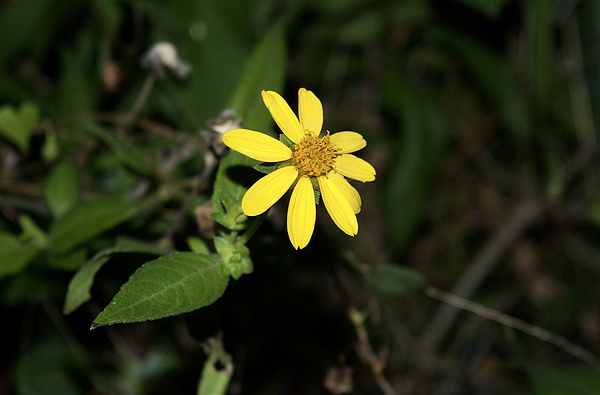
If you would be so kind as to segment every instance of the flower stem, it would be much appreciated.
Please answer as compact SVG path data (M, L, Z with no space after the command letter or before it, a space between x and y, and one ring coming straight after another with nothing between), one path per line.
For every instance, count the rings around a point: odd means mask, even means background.
M257 230L262 223L266 217L268 213L268 209L267 211L255 218L251 226L244 233L244 234L239 237L235 242L236 244L241 245L245 245Z

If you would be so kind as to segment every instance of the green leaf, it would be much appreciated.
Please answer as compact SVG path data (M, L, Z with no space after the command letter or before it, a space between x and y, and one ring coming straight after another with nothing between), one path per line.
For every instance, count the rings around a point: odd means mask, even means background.
M100 269L110 258L106 256L103 256L97 259L95 257L91 259L83 266L78 270L69 283L64 305L63 308L63 314L67 315L74 311L84 303L91 299L91 295L90 291L96 274Z
M190 63L193 69L193 75L182 84L171 83L170 79L156 86L156 91L170 89L165 95L152 95L157 101L161 99L164 112L169 112L176 122L187 124L189 129L195 130L204 127L206 120L217 115L225 108L241 74L252 43L252 36L247 29L252 15L250 2L237 0L231 1L211 0L189 2L165 1L144 1L144 10L153 29L160 26L160 32L154 32L153 36L160 37L180 37L173 42L180 43L178 48L181 59ZM166 36L164 28L174 33Z
M395 62L391 62L385 78L383 91L385 104L400 118L403 132L402 137L398 143L390 148L394 151L395 162L391 165L383 197L384 206L387 213L386 219L391 229L390 235L392 247L399 251L405 248L421 218L423 211L431 193L434 177L437 173L442 159L446 151L449 134L446 115L439 104L436 97L420 86L410 81L403 75L396 72L399 68Z
M39 114L38 106L34 103L30 102L23 102L17 112L12 105L4 105L0 107L0 135L13 143L23 152L27 152L32 134L38 122Z
M0 233L0 278L9 275L15 274L19 272L39 254L39 250L27 245L23 245L18 238L10 234L4 233Z
M74 126L77 127L82 131L89 135L106 143L121 163L142 174L150 174L151 170L147 163L143 152L140 147L132 143L125 141L123 141L116 137L114 133L96 124L87 122L89 123L79 123Z
M585 366L579 367L537 368L526 368L532 388L535 395L596 395L600 386L600 371L591 367Z
M68 212L63 216L55 221L50 230L51 241L50 248L51 252L58 254L63 254L75 247L99 235L125 221L137 212L137 208L131 204L119 201L109 200L95 200L76 207Z
M201 239L197 237L191 236L187 238L186 237L186 242L191 251L202 254L208 254L211 252L210 251L206 243Z
M73 277L69 283L64 305L63 310L63 314L69 314L91 298L90 292L96 274L105 263L110 259L109 256L116 253L139 253L155 255L162 255L168 253L168 251L153 246L149 246L130 240L127 239L118 241L115 247L106 249L99 252L81 267Z
M265 163L267 162L253 166L254 169L264 174L269 174L274 171L278 168L277 164L269 163Z
M209 355L204 365L202 372L201 379L198 385L197 395L202 395L207 394L214 395L225 395L233 372L233 365L231 356L225 351L222 342L220 338L210 338L207 342L206 351Z
M70 160L65 160L54 166L46 181L44 191L46 201L51 211L55 218L59 218L76 205L79 200L80 192L79 171L74 163Z
M245 127L265 132L272 123L272 119L261 98L261 90L272 90L282 93L284 82L286 66L286 56L285 33L283 23L280 22L273 27L262 39L256 47L232 98L228 107L233 109L236 114L244 116L243 123Z
M243 126L256 130L266 131L273 122L271 117L263 103L260 91L265 90L282 91L286 65L286 55L284 31L282 23L278 23L268 32L255 49L228 107L233 109L238 114L244 115ZM215 220L227 227L232 228L231 224L223 224L217 219L226 219L220 214L227 214L227 209L236 201L240 201L248 188L232 178L230 172L234 172L236 167L246 166L251 167L259 163L259 162L231 150L221 163L217 172L212 200L215 213Z
M509 0L455 0L469 6L485 15L490 18L495 19L499 18L502 12Z
M279 140L291 150L293 151L295 149L295 145L285 134L281 133L279 136Z
M70 271L74 271L80 268L85 264L87 257L87 252L85 248L80 248L66 255L58 255L48 254L47 258L48 264L54 268L61 270Z
M234 151L230 151L228 155L224 158L219 166L216 176L212 200L215 213L227 214L226 209L230 207L233 203L242 199L248 187L233 178L231 172L235 170L243 170L243 167L251 167L259 162Z
M41 154L45 162L50 162L54 160L59 154L60 148L57 134L53 131L49 131L47 130L45 134L45 139L41 149Z
M40 249L44 249L47 244L47 237L45 233L38 226L31 217L26 214L19 214L18 221L20 226L22 230L21 238L29 244L34 247Z
M221 255L223 264L229 271L232 277L237 280L244 274L249 274L253 272L253 264L249 256L250 250L244 245L236 244L232 244L230 240L224 237L216 236L213 240L218 254Z
M60 76L55 93L55 103L57 110L60 114L87 113L97 107L99 88L97 81L90 73L82 72L82 69L92 66L89 55L89 40L94 39L92 32L84 27L79 33L74 47L70 46L69 47L63 46L59 47L61 71ZM87 35L88 40L85 39Z
M508 128L518 142L523 143L527 142L531 136L530 121L525 102L514 75L506 60L490 48L466 36L447 29L434 29L427 33L430 39L444 44L449 47L451 51L460 56L471 75L480 83L483 92L493 104L497 105L504 117Z
M92 329L99 326L117 323L130 323L156 319L192 311L213 303L223 294L227 286L229 277L219 269L221 262L218 257L186 252L180 252L153 260L145 264L135 272L105 309L97 316L92 325Z
M377 267L370 273L369 278L375 293L381 297L387 297L398 296L413 292L424 288L427 283L425 277L418 272L414 270L397 265L386 264Z

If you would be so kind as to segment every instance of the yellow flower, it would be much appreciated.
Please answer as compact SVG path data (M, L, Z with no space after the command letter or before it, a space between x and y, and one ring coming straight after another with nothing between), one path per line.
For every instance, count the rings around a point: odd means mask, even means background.
M281 198L295 183L288 210L287 227L290 240L296 249L306 247L313 233L316 219L316 210L314 188L319 189L326 208L336 225L348 235L353 236L359 231L356 214L360 212L361 204L360 196L344 177L364 182L373 181L376 173L374 168L367 162L351 154L365 147L367 143L360 134L348 131L340 132L319 137L323 122L323 112L321 102L311 91L301 88L299 92L299 119L280 95L272 91L262 91L262 98L273 118L285 135L294 145L293 150L282 142L262 133L245 129L231 130L223 135L223 142L232 149L254 159L265 162L282 162L277 169L259 180L247 191L242 200L242 211L249 216L256 216L262 214Z

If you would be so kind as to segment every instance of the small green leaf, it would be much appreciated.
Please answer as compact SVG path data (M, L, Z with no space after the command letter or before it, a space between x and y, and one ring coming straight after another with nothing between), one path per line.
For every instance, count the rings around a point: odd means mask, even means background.
M280 134L279 136L279 140L291 150L293 151L295 148L295 144L284 134Z
M213 239L214 244L216 250L219 255L223 256L233 249L233 245L231 243L229 239L219 236L215 236Z
M218 223L223 226L227 228L229 228L226 215L224 213L220 212L212 212L214 213L210 215L210 218Z
M121 163L142 174L150 174L151 170L147 163L143 152L139 145L137 145L121 140L115 136L115 134L104 128L94 123L80 123L74 125L80 129L80 130L97 139L101 140L109 146L114 154L119 160Z
M600 386L600 371L591 367L585 366L580 367L534 368L526 368L534 395L596 395Z
M47 244L47 237L43 230L38 227L31 217L26 214L19 214L18 221L22 231L21 238L29 244L36 248L40 249L44 249Z
M191 236L187 238L186 237L186 242L191 251L202 254L208 254L211 252L210 251L207 245L203 240L198 237Z
M145 264L134 273L106 308L97 316L92 325L92 329L99 326L117 323L130 323L156 319L192 311L213 303L223 294L227 286L229 277L222 274L219 268L221 261L218 257L186 252L180 252L153 260Z
M76 205L79 200L80 192L79 172L75 163L70 160L65 160L54 166L47 179L44 190L45 198L48 205L55 218L59 218Z
M216 236L213 240L218 254L221 255L223 264L229 271L232 277L236 280L240 278L244 274L249 274L253 272L253 264L249 256L250 250L244 245L232 244L230 240L220 236Z
M111 200L96 200L84 204L74 208L68 212L54 223L50 230L51 243L50 248L51 252L58 254L63 254L80 244L90 240L106 231L123 222L136 213L137 208L129 203Z
M245 167L251 167L259 162L236 152L232 150L222 161L217 172L212 200L215 213L219 213L226 214L226 209L235 202L241 200L247 190L247 186L242 184L232 177L230 172Z
M93 258L78 270L69 283L64 305L63 310L63 314L68 315L91 298L90 290L93 284L95 275L100 269L110 258L106 256L103 256L97 259Z
M269 174L277 169L277 164L269 163L264 163L253 166L254 169L264 174Z
M42 146L41 150L41 154L45 162L50 162L54 160L58 155L60 150L58 138L57 134L53 131L48 131L47 129L45 136L45 140Z
M27 152L32 134L38 122L39 114L39 110L37 104L30 102L23 102L17 112L12 105L4 105L0 107L0 134L8 140L15 144L23 153Z
M85 263L87 259L87 252L85 248L80 248L66 255L58 255L48 254L47 258L48 264L54 268L61 270L70 271L74 271L82 267Z
M417 271L396 265L390 265L386 264L375 268L370 274L369 279L376 294L382 297L387 297L403 295L412 292L422 289L427 283L426 279Z
M385 76L383 95L385 104L396 113L401 121L403 133L400 142L389 146L394 155L394 160L390 167L390 176L386 181L383 193L383 203L387 214L385 218L389 223L391 247L398 251L405 248L420 220L426 203L429 198L441 161L446 152L449 134L446 114L438 102L438 98L425 89L397 71L398 61L391 61Z
M203 367L201 379L198 385L197 395L202 395L207 394L214 395L225 395L233 370L233 365L231 356L225 352L222 342L220 338L209 338L205 350L209 355Z
M69 314L91 298L90 290L93 284L95 276L100 269L109 259L109 255L117 253L139 253L155 255L162 255L168 253L168 251L152 246L148 246L128 239L120 240L115 247L106 249L99 252L81 267L73 277L69 283L64 305L63 310L63 314Z
M15 274L19 272L39 254L39 250L27 245L23 245L18 238L10 234L4 233L0 233L0 278L9 275Z

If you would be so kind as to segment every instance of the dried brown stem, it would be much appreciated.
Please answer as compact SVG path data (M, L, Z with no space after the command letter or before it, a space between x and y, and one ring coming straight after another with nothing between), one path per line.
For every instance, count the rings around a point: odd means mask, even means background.
M437 300L441 301L455 308L469 311L485 318L492 320L501 324L521 331L542 340L553 344L561 348L568 353L578 358L596 368L600 370L600 361L597 357L587 350L572 343L565 338L519 319L507 315L501 312L471 301L437 289L428 285L424 291L425 295Z
M364 317L354 306L350 305L347 310L347 314L355 329L359 344L360 353L370 366L375 379L381 389L385 395L394 395L395 391L387 379L384 374L386 363L385 359L386 355L377 355L373 349L368 337L368 333L364 325Z
M533 200L525 200L516 207L505 224L483 247L475 257L456 285L452 289L453 294L466 299L470 298L480 285L494 268L501 258L525 230L543 218L544 205L541 201ZM459 313L459 309L451 305L444 305L437 312L422 336L421 344L425 351L434 352L454 323Z
M132 123L143 106L147 100L154 84L156 78L153 73L148 73L143 85L132 107L119 124L121 127L126 127Z

